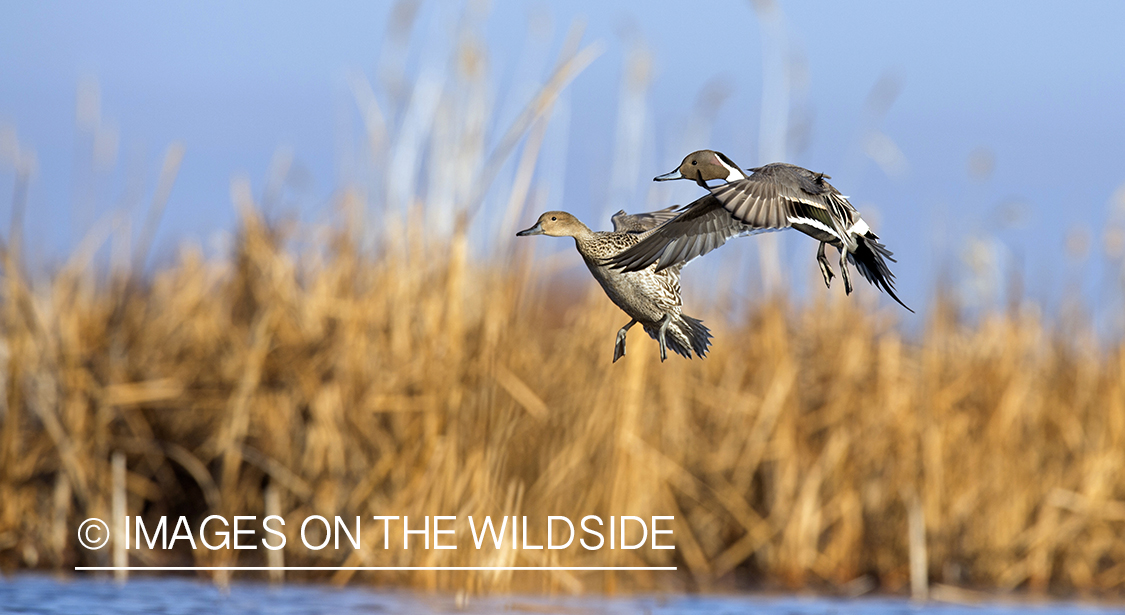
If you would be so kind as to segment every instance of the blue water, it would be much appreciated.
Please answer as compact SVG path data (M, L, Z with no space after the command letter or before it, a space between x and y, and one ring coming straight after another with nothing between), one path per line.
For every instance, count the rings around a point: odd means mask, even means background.
M610 614L692 615L759 613L767 615L831 614L835 615L956 614L992 615L1026 613L1080 614L1125 613L1124 607L1071 603L1036 603L1002 602L968 605L936 603L916 604L902 598L861 598L853 599L740 595L683 595L631 597L560 597L514 596L470 597L461 606L453 595L290 584L275 588L263 583L236 582L227 592L200 581L177 579L137 579L121 585L112 582L81 577L64 580L41 576L0 577L0 613L24 613L60 615L106 614L231 615L267 613L280 615L430 613L489 614L499 612L572 615L605 613Z

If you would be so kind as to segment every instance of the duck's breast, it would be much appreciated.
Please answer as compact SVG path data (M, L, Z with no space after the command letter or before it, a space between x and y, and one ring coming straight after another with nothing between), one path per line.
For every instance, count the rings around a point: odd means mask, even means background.
M629 316L643 322L659 322L666 313L678 314L681 304L679 290L678 273L671 270L655 273L655 265L647 269L636 272L628 272L608 267L590 258L583 256L589 269L611 300Z

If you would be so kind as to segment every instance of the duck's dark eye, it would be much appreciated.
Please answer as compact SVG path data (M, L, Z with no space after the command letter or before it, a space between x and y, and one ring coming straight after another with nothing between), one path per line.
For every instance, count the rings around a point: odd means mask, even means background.
M692 160L691 164L694 166L698 165L696 160Z
M551 219L552 221L556 221L557 219L557 218L553 216Z

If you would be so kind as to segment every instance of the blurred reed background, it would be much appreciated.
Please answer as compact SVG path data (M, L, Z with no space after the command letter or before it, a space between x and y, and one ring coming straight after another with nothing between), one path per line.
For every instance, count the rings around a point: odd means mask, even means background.
M564 89L598 54L577 25L530 103L501 125L487 95L487 52L466 30L444 74L427 73L409 88L394 67L408 41L389 35L385 64L376 81L356 74L349 83L365 130L352 167L356 180L340 187L326 223L299 221L274 213L291 162L282 155L258 198L247 179L234 179L230 195L241 222L228 248L212 255L186 242L174 257L146 272L153 235L185 151L171 145L137 241L122 220L95 226L65 262L37 274L24 264L21 223L32 162L18 163L12 230L3 243L0 317L0 565L4 570L114 564L111 549L90 552L74 543L74 528L86 517L186 515L195 527L207 515L285 515L289 545L298 545L299 520L308 515L523 515L542 520L548 515L675 515L676 551L476 551L464 532L457 551L381 549L381 532L366 531L362 550L285 548L282 558L259 551L132 551L131 562L146 565L677 565L682 574L626 573L413 572L302 577L467 591L594 591L760 587L956 592L954 588L1121 593L1125 577L1125 345L1098 339L1092 319L1047 317L1017 295L1009 307L966 318L958 295L938 288L918 330L906 333L897 307L876 308L873 293L815 292L811 301L794 301L781 283L770 297L749 302L730 290L735 280L758 275L733 265L720 270L712 297L687 294L688 312L707 321L717 338L707 360L658 362L655 343L634 331L625 360L611 365L613 334L627 319L578 268L572 249L535 259L542 241L513 241L512 232L553 201L540 176L544 140ZM619 129L620 165L639 165L637 126ZM644 88L645 54L631 53L622 88ZM127 493L114 502L114 458ZM701 94L703 109L722 94ZM777 266L763 257L762 277ZM412 18L406 3L397 20Z

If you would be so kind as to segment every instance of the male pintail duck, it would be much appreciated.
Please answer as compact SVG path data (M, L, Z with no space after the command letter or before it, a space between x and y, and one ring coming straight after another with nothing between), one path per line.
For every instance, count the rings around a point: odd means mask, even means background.
M827 287L834 275L825 254L825 244L831 244L841 251L840 266L847 294L851 294L852 286L846 263L850 261L869 282L881 288L903 307L912 312L894 293L894 276L885 261L895 262L890 252L846 198L826 180L829 176L786 163L772 163L744 172L724 154L709 150L701 150L688 155L676 170L656 177L655 181L686 179L694 181L711 192L680 210L678 215L659 227L642 235L638 244L611 259L612 265L628 271L643 270L656 262L658 271L709 252L733 237L793 227L821 242L816 257ZM711 188L706 181L725 180L722 184Z
M659 342L661 361L666 360L666 347L690 360L693 351L702 359L709 348L711 335L703 323L682 313L679 279L684 262L675 264L658 271L655 265L640 268L634 272L608 268L608 259L637 244L642 234L677 216L673 207L650 213L629 215L622 210L612 217L614 232L593 231L571 214L559 211L550 211L541 215L534 227L518 232L517 236L541 235L573 237L579 252L593 275L613 302L631 317L631 321L617 332L613 362L625 354L625 341L628 330L639 322L650 336Z

